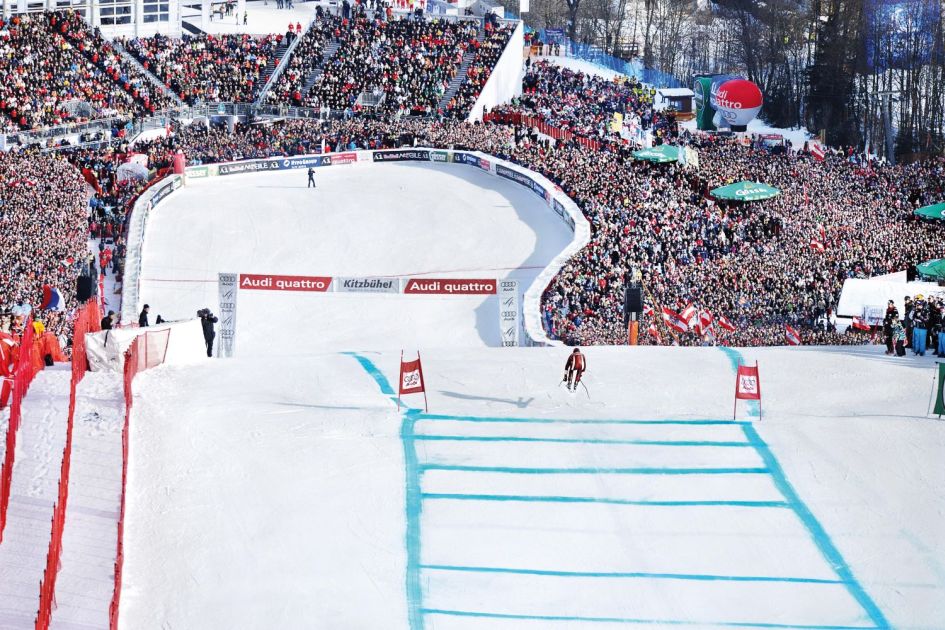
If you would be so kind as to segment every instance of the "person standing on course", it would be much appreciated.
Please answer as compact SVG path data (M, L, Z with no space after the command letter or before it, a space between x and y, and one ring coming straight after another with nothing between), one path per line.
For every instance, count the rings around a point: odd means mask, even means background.
M309 167L307 172L308 174L308 183L307 187L314 188L316 187L314 177L315 172L313 167Z
M215 336L214 324L218 322L218 318L212 314L209 308L205 308L198 311L197 313L200 318L204 336L208 358L212 358L212 349Z
M138 323L139 327L148 327L149 325L148 317L149 309L149 305L145 304L140 314L139 313L139 318Z

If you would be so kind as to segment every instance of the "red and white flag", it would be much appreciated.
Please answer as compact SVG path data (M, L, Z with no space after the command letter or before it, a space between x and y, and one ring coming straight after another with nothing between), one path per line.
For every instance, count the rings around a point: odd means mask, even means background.
M853 317L852 320L852 324L851 324L854 329L866 331L871 331L871 326L863 318L857 317Z
M693 319L698 315L698 311L692 304L688 304L680 313L680 316L691 326L693 326Z
M825 157L825 152L824 148L820 143L815 141L811 141L809 147L811 153L813 157L819 161L823 161Z
M785 339L788 345L795 346L801 345L801 338L799 332L791 326L785 323Z
M705 332L711 329L713 324L714 318L710 312L704 310L700 312L699 317L701 327Z
M721 315L718 319L718 323L721 328L730 332L734 332L736 330L736 326L725 317Z
M648 333L654 340L657 344L661 344L662 342L661 336L659 331L655 323L651 323L648 328Z
M825 247L823 242L816 240L812 240L810 243L811 250L812 249L819 252L825 252Z
M682 318L678 313L666 307L662 307L662 317L667 326L681 333L687 332L689 328L687 321Z
M651 316L655 313L654 312L653 308L648 305L644 305L643 310L645 316Z
M401 359L398 398L398 409L400 404L400 396L408 394L423 393L425 401L425 412L427 407L426 402L425 386L419 352L418 353L417 359L412 361L404 361L402 352Z

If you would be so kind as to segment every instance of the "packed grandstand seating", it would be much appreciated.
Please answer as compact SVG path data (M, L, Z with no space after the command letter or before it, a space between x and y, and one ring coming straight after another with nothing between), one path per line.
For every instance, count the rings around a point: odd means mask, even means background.
M466 73L466 77L457 92L446 106L446 110L449 115L456 118L464 118L471 109L482 90L510 39L513 29L512 25L499 25L494 21L486 20L484 27L485 35L482 41L477 40L473 42L475 49L475 55Z
M444 115L402 119L396 113L432 111L469 45L477 52L448 113L467 112L509 38L508 27L488 27L482 43L469 25L430 20L378 22L359 9L349 20L321 16L305 35L273 93L279 102L349 108L359 92L376 84L386 90L385 116L350 116L338 121L293 120L238 126L234 130L198 123L174 128L168 136L138 143L132 151L146 155L152 178L171 164L171 154L182 151L190 164L363 148L372 149L414 144L485 151L545 174L577 202L592 225L592 243L567 263L549 286L541 302L547 331L572 344L608 344L625 342L622 307L623 279L634 269L641 270L650 308L694 306L732 322L734 331L715 326L713 336L665 333L661 343L752 345L783 344L785 323L800 330L805 343L863 343L863 336L835 333L828 323L844 279L884 274L942 254L942 227L915 221L911 210L945 195L945 162L941 159L894 167L847 152L832 151L822 161L800 146L778 154L736 139L679 131L671 117L654 110L651 90L633 81L608 81L543 63L530 64L522 98L494 110L487 123L468 124ZM89 235L110 236L119 248L127 209L146 181L119 181L117 170L133 149L123 145L102 149L69 150L60 158L29 153L3 156L2 246L0 261L12 283L3 287L2 307L22 298L35 305L43 284L71 285ZM60 72L99 109L141 113L157 104L148 90L134 89L139 79L114 62L114 49L61 13L22 19L9 26L3 45L22 54L5 54L3 72L21 79L2 83L3 107L22 128L64 121L62 104L77 94L58 90ZM238 36L173 42L159 38L128 43L165 81L185 68L191 83L171 78L170 86L190 98L253 99L263 58L277 42ZM698 168L634 161L631 146L609 131L613 111L627 112L660 140L691 146L699 155ZM707 194L711 188L741 180L763 181L781 189L782 195L763 202L717 202ZM554 141L505 115L536 116L548 124L600 142ZM309 95L302 95L302 85L320 63L328 41L342 44ZM54 60L54 69L41 73L32 52ZM31 233L36 242L24 250L22 235ZM81 176L95 191L89 205Z
M436 112L438 102L460 67L465 50L476 41L477 26L470 22L457 22L435 19L420 20L401 18L385 21L373 18L360 5L349 19L343 19L331 34L339 44L337 52L323 64L324 73L301 100L301 104L312 107L326 107L337 110L358 109L357 97L364 91L373 91L385 95L380 108L388 112L432 114Z
M149 38L134 38L125 42L125 48L142 63L143 67L153 73L188 104L199 102L253 102L263 88L263 75L269 63L275 59L277 48L284 38L282 34L257 37L245 34L233 35L186 35L181 39L172 39L160 34Z

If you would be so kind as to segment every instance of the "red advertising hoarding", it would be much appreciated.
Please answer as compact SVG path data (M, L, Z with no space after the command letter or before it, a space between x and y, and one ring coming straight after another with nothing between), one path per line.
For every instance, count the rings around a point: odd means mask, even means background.
M449 295L491 295L497 293L497 283L495 279L471 279L449 278L409 278L406 283L404 289L404 294Z
M304 291L319 292L328 291L332 281L332 277L311 276L276 275L271 274L240 274L240 290Z

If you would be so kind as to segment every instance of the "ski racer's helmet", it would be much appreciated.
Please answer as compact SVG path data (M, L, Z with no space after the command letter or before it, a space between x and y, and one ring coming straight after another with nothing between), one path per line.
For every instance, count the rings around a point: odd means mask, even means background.
M575 349L574 347L573 354L575 354L580 353L580 349L576 347Z

